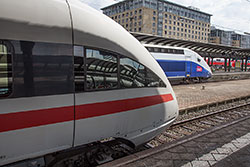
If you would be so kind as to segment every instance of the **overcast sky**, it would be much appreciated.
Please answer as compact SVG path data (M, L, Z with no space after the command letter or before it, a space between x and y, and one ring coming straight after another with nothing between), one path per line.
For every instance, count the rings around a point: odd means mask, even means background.
M250 33L250 0L171 0L171 2L177 3L186 6L193 6L199 8L200 10L213 15L211 21L212 24L223 27L228 28L232 30L239 30ZM99 10L101 9L99 8L115 3L115 1L113 0L81 0L81 1L86 3L91 6Z

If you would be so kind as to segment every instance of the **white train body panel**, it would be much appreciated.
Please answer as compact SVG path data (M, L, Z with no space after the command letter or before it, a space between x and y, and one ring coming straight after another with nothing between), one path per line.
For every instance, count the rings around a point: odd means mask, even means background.
M144 133L150 129L157 129L158 126L167 122L172 119L176 118L176 109L177 101L172 100L165 103L154 105L150 105L146 107L129 110L122 111L116 114L102 115L104 116L85 119L81 119L76 121L76 133L75 144L80 145L88 143L96 139L96 138L103 139L111 136L129 139L137 145L141 144L155 136L153 133L150 138L141 136L143 131ZM151 88L147 89L141 88L141 90L123 90L111 91L94 93L76 94L76 105L90 104L94 102L90 99L95 99L95 103L101 103L117 101L122 108L122 103L126 103L127 99L135 99L139 98L144 97L156 96L160 94L164 95L168 94L172 94L170 90L159 88ZM105 110L110 110L115 106L111 106ZM141 139L136 139L135 136L141 137ZM125 102L121 101L125 99Z
M51 124L39 126L39 120L36 120L35 125L31 127L27 128L27 120L23 120L19 117L5 121L11 121L12 124L17 124L11 127L1 128L0 137L0 155L6 157L0 160L0 165L7 163L13 162L27 158L31 158L57 151L64 149L71 148L73 140L73 133L74 121L62 122L64 123ZM60 96L38 97L26 98L22 98L6 100L0 100L1 112L1 116L4 114L23 114L28 111L36 111L67 106L73 106L73 95L62 95ZM71 112L72 118L74 114L73 108ZM34 112L29 116L35 118L32 114L36 114ZM18 129L14 130L16 126ZM30 122L34 122L31 119ZM4 123L0 123L1 125Z
M0 96L0 166L64 150L77 146L111 137L128 139L136 145L147 142L168 127L178 115L178 107L175 95L164 73L156 61L144 47L131 35L123 28L108 17L76 0L52 0L48 1L40 0L27 0L23 1L11 0L0 0L0 46L8 46L8 52L12 53L11 67L13 80L10 94L5 97ZM80 46L84 48L95 48L113 53L120 59L123 55L149 69L164 83L165 87L143 87L116 89L108 90L75 92L74 71L74 46ZM118 64L117 68L126 67ZM84 53L84 60L87 59Z

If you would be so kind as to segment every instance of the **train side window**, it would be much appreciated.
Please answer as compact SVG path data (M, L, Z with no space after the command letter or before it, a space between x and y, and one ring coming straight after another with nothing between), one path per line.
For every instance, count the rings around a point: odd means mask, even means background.
M75 91L78 92L82 92L84 91L85 75L84 70L85 72L84 66L85 68L84 59L84 48L81 46L74 46L74 71Z
M104 51L92 49L86 49L86 69L87 67L86 76L86 89L89 90L95 90L110 89L114 89L118 88L118 61L117 56L112 53L111 53Z
M149 69L143 65L129 58L125 57L120 57L120 84L121 88L129 88L148 87L166 87L166 86L162 80L153 72Z
M9 53L7 46L5 44L1 44L1 40L0 42L0 97L4 97L8 96L11 92L12 86L12 78L11 55L13 54Z
M166 86L162 80L153 72L149 69L147 67L146 70L146 76L145 80L146 80L147 87L166 87Z
M120 82L121 88L130 88L145 87L146 85L145 77L146 73L146 68L142 65L131 59L126 57L121 57L120 60Z

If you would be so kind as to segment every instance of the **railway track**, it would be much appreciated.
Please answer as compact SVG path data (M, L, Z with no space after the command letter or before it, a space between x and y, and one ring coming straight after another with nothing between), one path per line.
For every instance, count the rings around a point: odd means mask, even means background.
M187 119L181 120L176 122L167 130L148 143L147 142L146 147L152 147L150 148L156 147L163 144L174 141L193 134L198 133L207 129L236 120L243 117L250 115L250 104L249 102L245 104L242 104L217 111L215 111L207 113L194 117Z

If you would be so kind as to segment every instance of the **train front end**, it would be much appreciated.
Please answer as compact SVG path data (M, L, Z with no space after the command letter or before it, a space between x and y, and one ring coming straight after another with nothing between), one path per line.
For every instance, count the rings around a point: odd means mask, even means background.
M95 140L100 140L108 137L121 138L131 141L135 145L143 144L153 138L167 128L178 116L178 106L176 98L172 88L165 74L157 62L150 54L145 47L120 25L108 17L97 11L91 9L79 2L71 0L71 8L74 25L74 31L75 35L74 42L77 45L85 46L85 48L90 47L101 50L116 56L118 60L118 87L111 90L101 91L93 91L88 93L78 94L76 97L77 101L76 105L82 105L85 101L98 102L104 102L108 104L118 105L117 109L111 106L109 107L113 112L104 116L96 117L86 120L76 120L76 127L80 128L75 133L80 136L76 138L76 145L83 144L83 141L91 142ZM83 132L89 132L90 128L95 129L86 136ZM83 19L82 16L89 16ZM83 10L79 9L81 5ZM85 125L88 121L88 127ZM76 113L83 111L78 110ZM105 108L101 108L106 112Z

